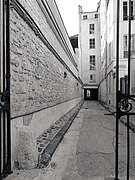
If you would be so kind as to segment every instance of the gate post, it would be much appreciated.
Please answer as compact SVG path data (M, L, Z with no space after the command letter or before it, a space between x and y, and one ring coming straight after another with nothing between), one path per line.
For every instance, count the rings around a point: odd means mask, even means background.
M9 174L11 174L11 132L10 127L11 129L10 120L10 0L1 0L0 3L0 13L1 11L0 18L0 23L1 27L0 32L0 148L0 180Z
M118 148L119 141L119 108L118 110L119 106L119 101L118 103L119 97L119 92L118 94L119 90L119 14L120 4L119 0L117 0L117 28L116 43L116 142L115 147L116 145L115 154L115 180L118 180L118 159L119 161L118 157L119 151L118 153L119 147Z
M8 102L7 119L7 134L8 138L7 143L7 159L8 169L9 167L8 171L8 175L9 173L13 173L11 171L11 130L10 109L10 0L6 0L6 53L7 51L6 56L6 80L7 88L6 86L7 92Z
M117 0L117 35L116 46L117 50L116 51L116 148L115 167L115 180L118 180L118 176L119 154L118 149L120 148L118 147L119 141L119 120L121 116L127 116L127 180L129 180L130 171L129 173L130 167L130 134L129 127L130 115L135 115L135 112L130 112L132 109L132 105L131 101L135 102L135 95L131 95L130 92L130 68L131 50L131 18L134 18L130 16L132 15L133 16L131 13L131 0L129 0L129 7L128 26L128 72L127 79L125 76L125 92L122 91L121 93L119 90L119 0ZM127 83L127 87L126 89L126 85ZM122 90L122 87L121 88Z
M128 82L127 95L130 96L130 68L131 52L131 0L129 0L129 11L128 26L128 32L129 30L128 35ZM130 172L129 173L130 165L130 138L129 125L130 117L127 113L127 180L129 180L129 174Z

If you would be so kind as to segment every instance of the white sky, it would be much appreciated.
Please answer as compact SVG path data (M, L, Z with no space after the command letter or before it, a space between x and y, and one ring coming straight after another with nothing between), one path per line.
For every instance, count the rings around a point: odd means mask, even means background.
M85 12L96 11L97 9L97 4L99 0L55 0L61 15L65 25L67 31L69 36L72 36L78 34L78 30L79 28L78 23L79 25L78 14L78 5L81 5L83 8L83 12Z

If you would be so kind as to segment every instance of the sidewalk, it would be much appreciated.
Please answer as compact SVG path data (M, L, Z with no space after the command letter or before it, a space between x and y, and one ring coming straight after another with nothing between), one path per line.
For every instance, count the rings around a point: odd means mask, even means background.
M129 129L133 132L135 133L135 117L134 116L130 116ZM116 116L116 109L115 108L110 106L109 108L108 105L104 104L101 102L99 103L104 106L107 110L109 112L113 115ZM121 123L123 123L126 127L127 125L127 120L126 116L124 116L120 118Z
M98 102L92 101L86 101L76 117L74 121L56 150L47 168L38 169L27 171L15 171L14 175L10 176L5 180L109 180L114 179L115 151L115 117L113 116L107 115L108 111L102 106ZM126 180L125 175L126 177L126 129L124 125L120 123L120 133L119 140L120 138L119 147L119 173L122 180ZM135 179L135 134L131 132L131 170L130 168L131 179Z

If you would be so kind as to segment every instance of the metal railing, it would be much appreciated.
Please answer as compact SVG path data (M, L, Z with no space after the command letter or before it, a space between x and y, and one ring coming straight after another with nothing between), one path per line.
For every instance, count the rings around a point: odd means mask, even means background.
M130 166L130 136L129 127L130 115L135 115L135 113L130 111L132 110L132 102L135 102L135 96L130 94L130 71L131 53L131 19L132 21L131 12L131 0L129 0L129 7L128 26L128 74L125 80L125 85L123 93L120 91L119 86L119 32L119 18L120 2L121 1L117 0L117 28L116 53L116 93L116 140L115 165L115 180L117 180L119 179L118 175L119 177L119 121L121 116L126 116L127 118L127 174L126 176L127 180L129 180L130 172L129 174ZM122 83L122 78L121 81Z
M1 0L0 3L0 148L0 179L1 179L11 172L11 153L10 126L10 32L10 28L9 24L10 24L9 18L10 10L10 1L8 0Z

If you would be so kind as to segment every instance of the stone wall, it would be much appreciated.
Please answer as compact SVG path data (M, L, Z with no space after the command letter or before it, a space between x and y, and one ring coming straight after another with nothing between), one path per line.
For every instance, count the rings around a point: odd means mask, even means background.
M11 10L11 68L11 117L13 118L24 115L32 113L40 110L54 106L59 104L76 98L81 97L81 85L78 79L78 72L70 57L75 55L71 53L70 56L63 48L48 24L45 16L38 5L35 0L27 2L19 0L29 13L33 19L35 19L36 24L39 28L45 37L48 41L49 45L45 44L41 38L34 32L27 22L26 18L21 17L17 11L13 7ZM65 62L66 66L61 63L60 59ZM66 78L64 78L64 72L68 73L67 74ZM52 46L52 51L48 47Z
M35 22L42 32L43 34L47 39L50 44L57 52L61 57L64 60L74 73L77 77L78 74L72 62L74 61L74 54L73 49L71 46L71 44L67 34L66 29L63 28L62 23L62 19L60 25L60 16L56 5L54 0L44 0L45 6L43 6L43 4L41 0L30 0L32 1L26 0L19 0L19 1L32 18L34 22Z

